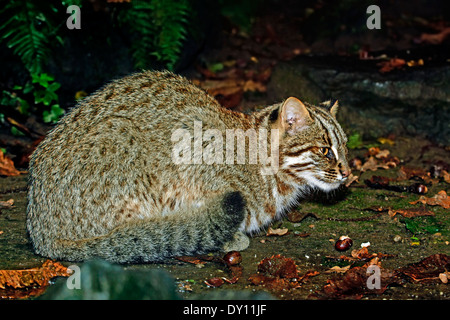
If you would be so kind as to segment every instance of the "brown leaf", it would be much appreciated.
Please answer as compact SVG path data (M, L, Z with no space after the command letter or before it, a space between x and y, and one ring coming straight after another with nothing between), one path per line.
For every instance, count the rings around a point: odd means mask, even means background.
M425 170L421 168L416 168L406 167L402 166L399 171L397 181L408 180L414 177L416 177L420 178L426 183L430 183L435 184L439 182L439 180L437 179L433 179L430 174L430 173Z
M290 258L286 258L283 256L278 254L273 256L269 258L265 258L261 260L258 266L258 271L260 272L270 274L268 275L284 278L296 278L298 274L297 270L297 266L296 266L294 261Z
M443 254L436 254L428 257L416 263L410 264L408 266L398 269L399 272L405 275L415 282L440 282L439 275L449 270L450 266L450 256Z
M266 236L282 236L288 233L288 228L284 228L272 229L270 226L267 231Z
M70 276L71 272L65 267L58 262L46 260L41 267L22 270L0 270L0 289L5 289L6 294L0 293L0 298L14 299L19 298L24 298L42 293L49 284L49 280L55 277L61 276L66 277ZM42 288L42 290L34 290L37 288L35 287ZM29 290L28 292L24 293L23 289Z
M361 299L364 295L371 294L381 294L386 290L388 286L394 283L400 282L400 280L395 273L381 268L380 281L381 282L380 289L369 289L367 285L367 280L371 273L367 273L367 269L370 264L367 264L361 267L355 267L350 269L342 276L327 280L327 284L323 287L322 291L315 293L310 297L330 299L330 298L337 299L346 299L344 298Z
M0 151L0 176L17 176L21 174L21 172L16 169L13 162L9 157L5 156L1 150Z
M446 183L450 183L450 175L447 171L443 170L442 171L440 176L444 179L444 180Z
M350 174L346 182L345 181L345 186L348 187L354 182L358 182L359 176L356 176L351 173Z
M392 218L397 214L399 214L403 216L403 217L410 218L421 216L433 216L436 214L432 211L428 210L423 206L419 208L399 209L389 209L388 215Z
M450 36L450 27L446 27L448 28L445 28L440 32L436 34L429 34L425 33L421 34L421 35L418 41L420 43L424 42L426 43L435 44L439 44L443 42L446 38Z
M174 258L176 259L183 262L190 263L196 265L202 265L206 264L206 261L204 261L198 258L199 257L191 256L179 256Z
M204 281L207 286L212 287L219 287L224 284L224 280L223 279L218 277L215 277Z
M419 202L430 205L438 205L446 209L450 209L450 198L447 194L445 190L441 190L435 196L430 198L423 196L422 196L417 200L409 203L412 204L416 204Z
M8 209L12 208L14 204L14 200L12 199L10 199L6 201L0 201L0 209Z
M316 214L309 212L301 212L297 210L296 210L288 213L287 217L288 221L295 223L299 222L306 218L307 217L312 217L316 219L320 219L319 218Z
M378 72L385 73L389 72L395 69L398 69L406 65L406 61L403 59L393 58L387 61L383 61L377 64L377 65L381 67Z
M367 171L368 170L375 171L381 168L384 169L390 169L392 166L392 164L380 163L376 160L374 156L370 156L368 160L362 165L360 171L363 172Z

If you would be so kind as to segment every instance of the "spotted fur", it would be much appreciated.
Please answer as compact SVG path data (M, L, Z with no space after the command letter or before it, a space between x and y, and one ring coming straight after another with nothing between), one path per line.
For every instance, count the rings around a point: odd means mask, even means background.
M36 252L46 257L79 261L98 257L120 263L161 261L174 256L197 254L223 249L244 249L249 241L242 235L255 233L268 225L298 203L299 198L313 187L328 191L338 187L349 175L345 135L335 118L337 104L319 107L303 103L294 97L249 116L222 108L214 98L182 77L166 72L142 72L114 81L82 101L64 117L37 148L31 158L27 218L27 227ZM279 158L277 171L270 175L261 175L261 163L207 164L175 164L172 159L173 144L170 137L177 128L193 132L196 120L202 122L203 130L214 129L224 133L228 129L266 129L269 133L279 131ZM245 151L251 150L248 142Z

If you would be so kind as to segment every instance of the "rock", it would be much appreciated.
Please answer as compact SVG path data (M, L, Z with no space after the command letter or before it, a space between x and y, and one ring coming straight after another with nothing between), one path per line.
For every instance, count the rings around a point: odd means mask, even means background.
M406 134L411 135L422 135L437 142L446 144L450 139L450 114L449 110L450 102L450 66L444 64L438 67L408 67L388 73L382 74L377 70L376 61L357 60L353 58L337 57L299 57L291 61L278 64L274 69L268 88L269 103L279 101L291 96L295 96L308 102L317 103L331 98L338 99L341 107L337 117L347 132L357 132L367 137L381 137L392 133L398 135Z
M182 298L175 292L176 288L173 278L165 271L160 269L136 270L125 270L122 266L111 264L105 261L96 260L83 263L80 267L80 283L79 290L75 287L70 290L66 283L72 279L58 279L57 283L49 288L39 299L70 300L160 300L166 299L171 300L178 300Z

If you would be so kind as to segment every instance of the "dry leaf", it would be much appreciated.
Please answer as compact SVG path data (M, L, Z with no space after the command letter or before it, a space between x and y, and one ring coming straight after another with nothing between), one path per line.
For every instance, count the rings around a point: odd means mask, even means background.
M388 138L385 138L381 137L376 140L382 144L387 144L391 145L391 146L395 144L396 143L392 140Z
M440 274L448 271L446 269L450 263L450 256L443 254L436 254L428 257L424 259L419 262L411 264L403 268L398 269L398 271L412 279L415 282L437 282L441 281L439 277Z
M450 175L446 170L442 170L441 175L440 175L444 180L446 183L450 183Z
M17 176L21 174L21 172L16 169L13 162L9 157L5 156L1 150L0 151L0 176Z
M422 179L425 183L430 183L435 184L439 182L439 181L440 180L431 178L431 177L430 173L425 170L421 168L414 168L406 167L402 166L399 171L397 181L408 180L414 177L418 177Z
M272 229L270 226L267 231L266 236L282 236L288 233L288 229L286 228L284 228Z
M345 186L348 187L354 182L359 182L359 176L356 176L351 173L345 183Z
M344 273L348 271L350 269L351 265L348 265L344 267L336 266L335 266L324 272L327 273Z
M22 270L0 270L0 298L9 299L27 298L31 296L35 296L43 293L46 288L49 284L50 279L60 276L65 277L70 276L72 272L58 262L46 260L41 267ZM1 293L1 289L6 290Z
M449 277L450 279L450 273L448 272L444 272L446 273L440 273L439 275L439 279L440 279L442 283L447 284L448 282Z
M176 259L183 262L190 263L196 265L202 265L206 264L206 261L201 260L197 257L191 256L179 256L174 258Z
M430 205L438 205L446 209L450 209L450 198L447 194L445 190L441 190L435 196L430 198L423 196L422 196L417 200L409 203L412 204L416 204L419 202Z
M296 278L298 275L297 267L295 263L291 258L287 258L281 255L275 255L271 257L261 260L258 266L258 271L269 275L278 277L283 278Z
M386 158L389 156L390 152L389 150L386 149L382 150L381 150L374 156L379 159Z
M423 59L420 59L416 61L415 60L411 60L407 62L408 67L410 67L423 66L424 64L424 63Z
M368 160L362 165L360 171L363 172L367 171L368 170L375 171L381 168L384 169L389 169L394 166L391 165L393 164L387 163L378 163L378 161L372 156L370 156Z
M403 59L394 58L387 61L383 61L377 64L377 65L381 67L379 70L379 72L384 73L392 71L392 70L400 68L406 65L406 61Z
M432 211L428 210L424 207L419 207L421 208L400 209L389 209L388 215L392 218L397 214L399 214L403 216L403 217L410 218L421 216L433 216L436 214Z
M417 41L420 43L424 42L426 43L435 44L439 44L443 42L446 38L450 36L450 27L446 27L448 28L445 28L440 32L436 34L429 34L425 33L421 34L420 39Z
M261 285L270 290L280 291L298 288L303 283L311 277L320 274L316 271L309 271L300 277L298 272L297 267L292 259L284 257L280 255L273 255L275 256L261 260L258 266L258 272L260 273L250 275L248 281L255 285Z
M8 209L12 208L14 204L14 200L12 199L10 199L6 201L0 201L0 209Z

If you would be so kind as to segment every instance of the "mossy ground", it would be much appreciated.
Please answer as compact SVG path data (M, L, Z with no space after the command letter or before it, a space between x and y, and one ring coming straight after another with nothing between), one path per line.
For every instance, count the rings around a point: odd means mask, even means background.
M306 299L312 293L321 290L328 280L336 275L325 273L330 267L325 257L337 257L342 254L350 256L351 249L343 253L335 250L334 243L341 235L349 235L353 240L353 249L360 248L362 243L370 242L369 252L389 254L394 256L382 260L382 268L395 269L437 253L450 254L450 217L449 210L438 206L426 206L435 213L435 217L417 217L412 219L416 227L408 229L404 218L398 215L392 219L386 212L377 213L366 209L372 207L388 207L399 209L419 207L408 203L418 199L419 195L411 193L372 189L365 186L363 181L374 175L396 177L399 167L391 169L364 172L360 177L360 183L354 183L347 191L338 193L335 197L317 195L311 199L302 202L296 210L302 213L313 213L295 224L285 219L275 223L271 228L289 228L288 234L281 236L267 236L263 233L252 238L250 247L242 253L243 274L235 284L226 283L218 288L210 288L203 282L213 277L231 277L225 266L218 263L208 262L201 268L197 265L177 261L167 264L149 264L123 266L128 269L136 269L159 268L167 270L175 279L179 286L178 290L182 297L188 298L214 291L218 293L225 290L247 290L252 291L265 290L264 287L251 285L247 280L250 275L257 272L257 265L263 258L278 254L294 259L302 275L310 270L318 271L319 275L312 277L299 288L286 291L270 292L276 297L282 299ZM15 199L15 207L7 210L3 209L0 215L0 259L0 269L23 269L39 266L47 259L35 255L26 233L25 219L26 209L26 192L5 193L5 191L20 188L26 186L26 176L0 178L0 200ZM428 169L431 164L448 159L449 151L431 144L425 139L399 139L394 146L387 147L393 155L402 160L401 165ZM365 295L364 299L450 299L449 284L430 284L408 283L401 286L393 286L380 295ZM442 181L430 187L427 196L431 197L441 190L449 191L449 184ZM350 150L350 158L363 155L367 149ZM412 184L409 180L397 184ZM310 234L306 237L302 237L298 234Z

